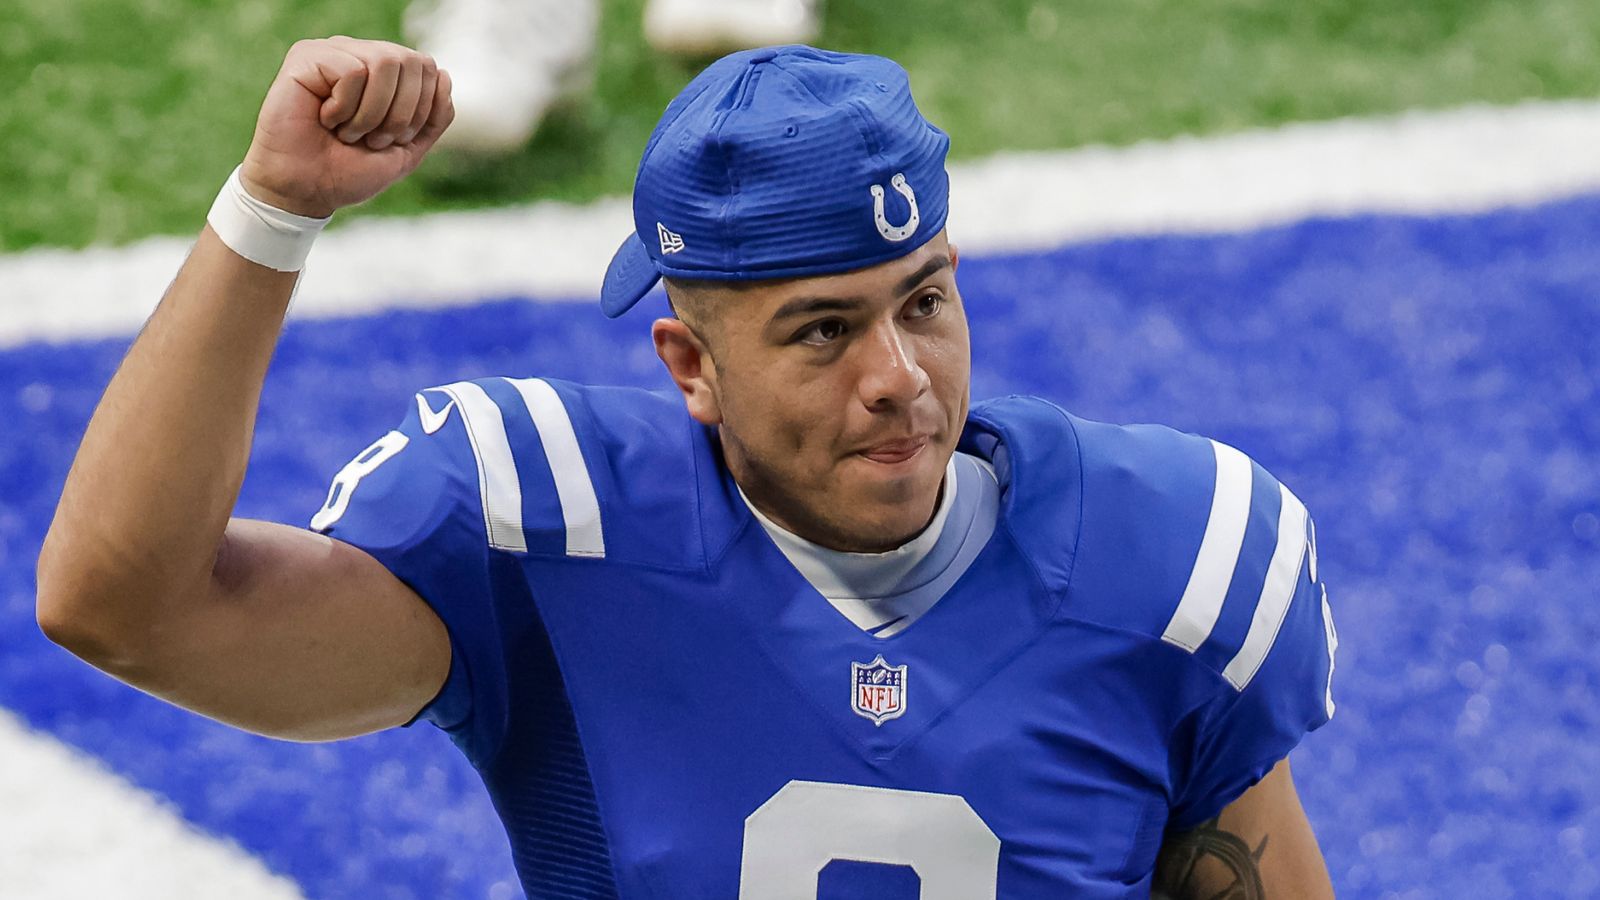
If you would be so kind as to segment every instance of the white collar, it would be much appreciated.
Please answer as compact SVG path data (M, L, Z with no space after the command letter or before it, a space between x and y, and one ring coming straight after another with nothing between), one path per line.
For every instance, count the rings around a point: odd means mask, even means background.
M859 553L834 550L809 541L787 530L760 511L740 489L741 497L774 542L795 567L820 594L831 599L876 599L911 590L918 586L904 584L908 575L928 558L939 544L955 501L959 481L955 453L947 464L939 504L930 522L918 535L899 547L880 553ZM935 576L943 566L930 566ZM949 551L952 555L959 546L950 546Z

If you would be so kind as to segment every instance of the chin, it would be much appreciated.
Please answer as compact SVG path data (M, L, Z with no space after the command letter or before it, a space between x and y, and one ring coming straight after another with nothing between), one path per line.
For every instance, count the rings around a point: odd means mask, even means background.
M931 518L937 505L944 467L930 447L918 456L928 457L886 466L863 458L856 467L860 479L851 479L854 484L846 502L852 505L854 523L862 537L870 537L869 543L886 544L885 549L895 546L922 530Z
M919 535L929 522L929 516L897 510L885 514L873 520L858 521L853 524L855 533L849 540L853 552L880 553L896 549Z

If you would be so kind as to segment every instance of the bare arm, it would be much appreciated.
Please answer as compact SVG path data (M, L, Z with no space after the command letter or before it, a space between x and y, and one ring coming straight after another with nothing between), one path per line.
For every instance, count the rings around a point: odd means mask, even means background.
M37 616L45 633L94 665L144 690L204 714L261 733L309 741L353 735L404 722L432 697L446 676L451 652L443 626L419 597L369 556L347 545L288 526L230 519L248 459L260 391L297 274L274 271L233 253L208 227L109 385L82 441L39 559ZM368 198L413 169L450 121L449 81L427 58L394 45L339 38L295 44L268 93L241 177L252 195L292 212L317 217Z
M1299 900L1331 900L1334 894L1324 860L1295 790L1287 759L1222 811L1221 815L1190 830L1168 834L1157 860L1152 897L1173 900L1224 898L1231 900L1261 900L1265 898L1295 898Z

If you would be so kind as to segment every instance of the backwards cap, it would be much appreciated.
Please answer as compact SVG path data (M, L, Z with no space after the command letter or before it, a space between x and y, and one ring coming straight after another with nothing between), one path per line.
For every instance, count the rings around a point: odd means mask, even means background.
M909 254L943 229L947 215L948 177L944 167L949 137L923 118L913 102L906 73L899 65L882 57L833 52L797 45L738 52L712 63L669 104L647 144L638 169L633 198L635 232L624 241L607 269L600 302L605 315L616 318L637 303L663 275L687 279L741 281L831 274L870 266Z

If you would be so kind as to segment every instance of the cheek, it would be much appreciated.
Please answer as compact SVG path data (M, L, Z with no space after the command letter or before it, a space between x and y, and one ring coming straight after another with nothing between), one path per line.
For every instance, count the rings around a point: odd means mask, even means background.
M752 371L743 372L726 380L722 396L725 427L731 429L745 447L769 468L791 470L807 468L814 461L809 457L830 446L830 435L838 430L831 424L829 410L839 410L837 402L828 395L826 387L774 364Z
M919 362L940 402L951 409L953 415L964 412L965 399L970 380L970 351L964 327L957 334L941 336L929 341Z
M942 342L931 355L925 367L931 381L947 387L964 383L968 380L970 368L970 360L965 342Z

